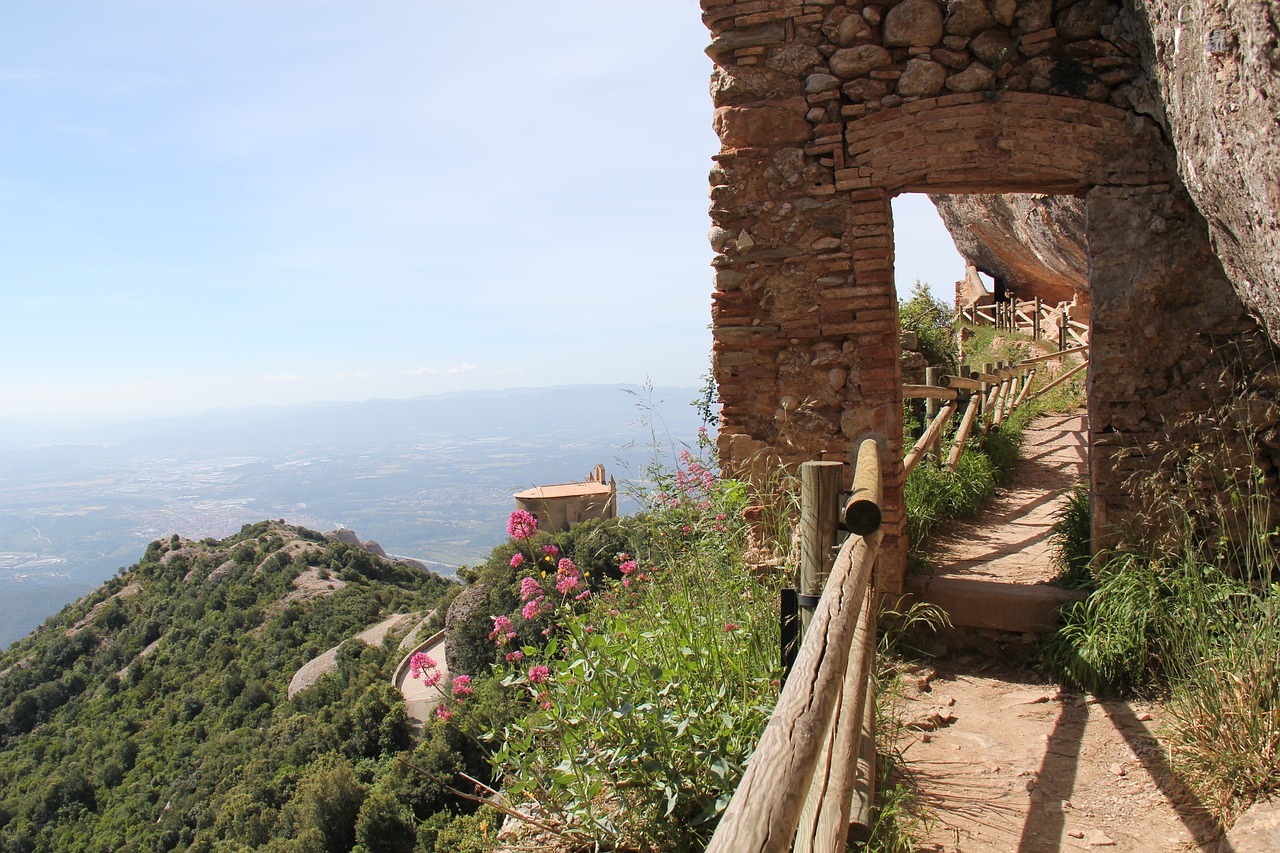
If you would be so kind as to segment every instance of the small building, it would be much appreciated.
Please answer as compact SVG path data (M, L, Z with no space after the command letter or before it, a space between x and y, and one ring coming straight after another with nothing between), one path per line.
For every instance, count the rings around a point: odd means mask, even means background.
M573 525L591 519L607 519L617 517L616 483L611 476L607 481L604 465L597 465L585 481L534 487L514 494L516 509L528 511L537 518L540 530L559 532L567 530Z

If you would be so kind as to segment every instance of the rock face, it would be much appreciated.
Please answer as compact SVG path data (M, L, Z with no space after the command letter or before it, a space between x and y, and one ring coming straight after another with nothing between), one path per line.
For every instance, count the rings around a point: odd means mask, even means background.
M1150 108L1175 144L1179 175L1207 222L1213 249L1246 304L1259 316L1273 341L1280 341L1280 8L1268 0L1214 0L1189 7L1177 0L1148 0L1141 5L1149 38L1140 43L1144 70L1160 97Z
M1274 4L1255 0L1219 0L1193 7L1174 0L1153 0L1140 5L1136 16L1125 12L1109 20L1102 0L1073 4L1056 17L1057 33L1134 45L1141 60L1137 69L1096 57L1087 76L1108 84L1121 82L1111 99L1157 120L1175 148L1178 174L1207 223L1212 248L1244 304L1257 316L1273 341L1280 342L1280 17ZM1065 294L1068 286L1081 295L1088 287L1082 200L1068 198L1042 199L1020 196L933 196L933 200L966 259L985 272L1007 281L1021 295ZM986 62L1002 48L1001 31L989 28L970 42L969 51ZM1019 14L1033 15L1034 3L1018 3ZM1076 53L1093 52L1082 42Z
M1026 194L990 195L931 195L943 221L954 238L959 252L972 264L998 281L1006 293L1011 292L1021 299L1040 297L1048 303L1069 302L1075 299L1082 305L1088 303L1088 258L1086 242L1084 201L1076 196L1049 196Z

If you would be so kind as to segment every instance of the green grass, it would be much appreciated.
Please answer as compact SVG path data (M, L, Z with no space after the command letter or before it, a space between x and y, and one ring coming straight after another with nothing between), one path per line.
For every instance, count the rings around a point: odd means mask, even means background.
M1172 768L1211 814L1226 824L1251 803L1280 793L1280 583L1280 556L1268 482L1260 471L1235 464L1230 447L1251 449L1250 433L1220 414L1202 419L1189 446L1170 448L1155 470L1128 485L1144 501L1144 518L1123 549L1098 557L1092 570L1098 586L1088 599L1064 611L1062 628L1045 642L1043 661L1047 669L1068 683L1103 695L1155 694L1167 697L1165 732ZM1060 523L1063 540L1079 539L1078 526L1088 521L1081 508L1069 506ZM1214 489L1197 488L1187 472L1212 472L1219 478ZM1080 574L1089 572L1081 552L1065 560Z

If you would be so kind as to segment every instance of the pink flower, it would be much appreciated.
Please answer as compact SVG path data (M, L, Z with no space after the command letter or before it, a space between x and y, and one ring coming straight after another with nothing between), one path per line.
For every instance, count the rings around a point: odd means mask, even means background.
M525 561L524 553L518 552L511 557L510 564L511 568L517 568Z
M543 701L540 705L541 710L550 710L552 707L552 703L548 700L549 701Z
M506 654L505 659L507 662L523 660L524 654L521 650L516 650Z
M542 591L541 585L533 577L526 577L522 579L520 589L520 596L522 601L527 601L541 595Z
M471 684L471 677L467 675L460 675L453 678L452 689L452 693L456 696L464 696L471 695L473 691Z
M558 578L555 585L557 591L562 595L567 595L579 586L579 580L576 576L570 575L565 575Z
M575 596L575 601L580 601L585 599L589 597L591 593L589 589L584 589L582 592Z
M740 630L740 627L737 623L729 622L723 626L722 632L728 633Z
M546 683L550 675L550 669L545 665L539 664L530 668L528 672L528 681L532 684L542 684Z
M545 555L554 557L560 553L560 549L554 544L543 545L542 551Z
M542 615L549 606L544 596L540 596L527 602L522 609L521 614L526 621L533 621Z
M495 640L498 645L504 645L510 640L516 637L516 633L509 617L505 615L501 615L493 618L493 629L488 636L490 640Z
M538 525L536 517L524 510L516 510L510 514L507 526L508 535L517 540L531 539L536 533Z
M638 568L637 563L633 560L627 560L620 565L619 570L624 575L629 575L635 572Z
M438 666L436 661L424 652L417 652L410 658L411 673L411 677L415 679L422 677L424 672L431 670L435 670Z
M692 532L690 526L684 525L681 529L682 534L687 536Z
M609 612L611 616L618 616L620 612L618 609L614 608L609 610Z
M443 721L447 721L452 717L454 712L451 708L442 705L436 707L435 712L437 718Z

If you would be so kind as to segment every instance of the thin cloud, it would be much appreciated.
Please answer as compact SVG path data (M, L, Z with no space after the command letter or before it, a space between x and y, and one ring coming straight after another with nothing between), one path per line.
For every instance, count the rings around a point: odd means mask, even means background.
M262 378L263 381L272 382L293 382L300 381L301 377L291 374L264 374Z

